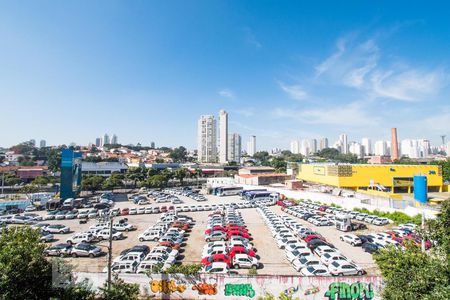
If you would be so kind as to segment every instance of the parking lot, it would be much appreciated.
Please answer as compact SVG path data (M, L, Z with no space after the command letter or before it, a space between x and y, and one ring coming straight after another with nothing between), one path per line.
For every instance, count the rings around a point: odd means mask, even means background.
M292 266L286 258L285 251L279 248L264 220L256 208L239 209L249 232L259 260L258 274L296 275L300 274ZM299 218L289 216L304 225L319 233L335 246L340 252L363 268L370 276L378 273L371 254L365 252L359 247L354 247L338 239L342 233L332 226L316 226ZM205 244L205 232L208 216L212 211L198 211L196 212L184 212L180 214L192 217L195 223L191 229L186 235L186 240L180 250L180 255L179 259L181 263L199 263L202 258L202 249ZM139 241L138 236L145 230L156 223L162 214L136 214L138 215L116 216L116 220L127 218L129 223L137 227L136 231L123 232L125 239L113 241L113 258L118 257L122 251L137 245L146 245L151 248L159 244L154 241ZM101 272L107 264L107 254L95 258L69 257L63 258L74 266L75 270L82 272ZM70 227L71 232L67 234L54 234L55 239L52 244L64 243L72 234L88 230L90 226L96 223L95 219L90 220L85 224L80 224L79 218L71 220L51 220L42 222L53 224L63 224ZM182 195L177 195L183 203L178 205L205 205L233 203L243 202L239 196L220 197L211 195L206 195L207 201L199 202ZM125 200L125 195L120 195L122 200L115 203L115 208L136 208L142 207ZM283 211L280 206L271 206L270 210L281 216L290 215ZM380 231L385 228L374 226L369 226L369 230L357 232L359 233ZM95 243L106 253L107 249L107 240ZM163 206L165 204L152 202L145 207ZM239 273L247 274L248 270L238 270ZM44 216L46 212L38 212Z

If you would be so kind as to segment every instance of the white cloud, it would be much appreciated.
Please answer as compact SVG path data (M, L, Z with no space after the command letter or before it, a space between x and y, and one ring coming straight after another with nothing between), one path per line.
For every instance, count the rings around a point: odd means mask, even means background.
M262 45L256 38L256 37L251 29L247 27L246 27L242 30L244 30L245 38L245 42L248 44L254 46L252 47L258 48L258 49L262 47Z
M307 93L304 90L300 85L287 85L282 82L278 82L279 85L282 90L291 98L297 100L303 100L307 97Z
M293 119L303 123L312 124L339 125L348 127L371 126L377 126L380 122L380 118L373 115L358 102L354 102L347 105L332 107L327 107L305 110L291 110L280 108L275 109L274 113L275 117Z
M254 113L254 108L250 108L252 107L248 108L243 108L236 110L234 110L234 114L235 113L242 115L246 117L249 117L254 116L255 112Z
M228 89L223 89L218 92L220 96L224 97L225 98L234 99L235 97L234 92L232 90Z
M440 71L424 71L412 69L409 69L405 71L398 71L392 70L384 72L378 71L374 73L371 79L373 91L377 96L391 98L404 101L416 101L421 100L425 97L439 92L446 83L446 76Z

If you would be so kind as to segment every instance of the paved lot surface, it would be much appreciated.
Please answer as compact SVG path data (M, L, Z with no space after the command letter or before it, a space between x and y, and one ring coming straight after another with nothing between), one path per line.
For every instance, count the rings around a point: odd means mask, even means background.
M257 249L256 253L260 260L261 266L258 270L258 274L277 274L294 275L298 274L286 260L284 250L279 249L269 229L255 208L239 210L253 238L252 242ZM377 270L370 254L366 253L359 247L354 247L339 240L339 236L343 233L332 227L317 227L307 222L290 215L294 219L317 231L333 244L344 254L366 269L370 275L377 274ZM196 222L192 229L188 234L185 246L180 251L182 263L200 263L202 248L206 243L204 239L207 217L210 211L202 211L200 212L186 212L180 213L192 217ZM113 258L119 256L120 252L135 245L144 244L151 247L155 246L157 242L139 242L138 237L144 230L156 223L161 214L142 214L125 216L131 224L137 226L137 230L122 234L126 236L125 240L113 241ZM103 270L107 263L107 255L97 258L63 258L74 265L76 271L89 272L98 272ZM54 244L63 242L74 233L87 230L91 225L95 224L96 220L89 220L87 224L79 224L79 220L59 220L43 221L48 223L65 224L71 228L72 234L56 234ZM180 205L197 205L229 203L241 201L238 196L218 197L208 195L208 202L198 202L187 197L178 196L184 203ZM139 207L128 201L121 201L116 203L116 207L122 208L127 207ZM287 215L278 206L274 206L270 209L279 215ZM107 241L98 243L106 253ZM156 206L171 205L167 203L156 204L152 202L149 206ZM237 272L247 274L248 270L240 270ZM374 231L380 231L385 228L376 227ZM45 211L39 214L46 215ZM120 216L115 219L125 218Z

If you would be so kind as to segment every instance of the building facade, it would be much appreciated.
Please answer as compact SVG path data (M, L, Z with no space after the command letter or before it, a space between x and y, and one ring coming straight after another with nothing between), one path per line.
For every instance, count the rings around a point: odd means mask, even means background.
M224 110L220 110L218 119L219 127L219 139L218 141L219 161L221 164L225 164L229 160L228 155L228 113Z
M240 163L242 150L241 147L241 137L238 133L228 134L228 162L234 162L238 164Z
M256 136L252 135L251 137L250 135L250 139L247 144L247 153L249 156L253 156L256 152Z
M198 121L197 136L197 145L198 161L204 163L213 163L217 162L217 138L216 121L213 115L202 115Z

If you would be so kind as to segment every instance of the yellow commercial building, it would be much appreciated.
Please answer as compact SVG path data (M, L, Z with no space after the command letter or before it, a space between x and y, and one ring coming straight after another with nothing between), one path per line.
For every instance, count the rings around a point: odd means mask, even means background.
M368 193L386 196L393 196L394 194L413 193L413 177L418 175L427 176L428 192L447 192L447 186L443 184L443 179L441 166L433 165L371 165L359 164L347 165L325 164L299 164L297 170L297 178L309 182L326 185Z

